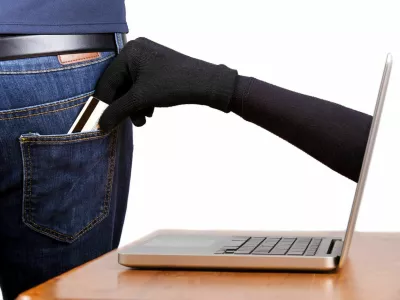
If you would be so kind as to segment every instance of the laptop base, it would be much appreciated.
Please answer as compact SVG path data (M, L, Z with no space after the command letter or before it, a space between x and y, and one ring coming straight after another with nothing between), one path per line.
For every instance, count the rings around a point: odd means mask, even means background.
M341 238L326 237L269 235L265 234L249 235L214 234L201 231L184 233L180 232L161 231L134 243L120 250L118 254L120 264L131 268L156 269L185 269L208 270L252 270L323 271L331 271L337 268L340 258L343 242Z

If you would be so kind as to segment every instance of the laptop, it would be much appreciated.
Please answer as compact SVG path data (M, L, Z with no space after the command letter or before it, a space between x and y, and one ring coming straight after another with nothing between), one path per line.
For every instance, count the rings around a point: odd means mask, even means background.
M118 263L131 268L142 269L182 269L235 270L273 270L334 271L341 268L344 264L348 255L364 190L384 103L392 66L392 55L388 53L385 64L370 131L359 179L356 189L347 228L343 237L315 236L309 233L305 232L298 236L268 234L263 232L245 234L241 232L237 234L224 231L203 230L158 230L118 251Z

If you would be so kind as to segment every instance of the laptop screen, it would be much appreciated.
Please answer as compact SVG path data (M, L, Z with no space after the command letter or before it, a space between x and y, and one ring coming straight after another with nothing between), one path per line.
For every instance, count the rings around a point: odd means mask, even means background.
M392 58L391 54L387 54L386 60L384 68L379 91L376 103L368 141L365 152L362 166L354 197L352 208L345 236L339 267L343 266L348 254L359 210L365 187L366 182L375 144L376 137L378 132L382 112L389 82L392 64Z

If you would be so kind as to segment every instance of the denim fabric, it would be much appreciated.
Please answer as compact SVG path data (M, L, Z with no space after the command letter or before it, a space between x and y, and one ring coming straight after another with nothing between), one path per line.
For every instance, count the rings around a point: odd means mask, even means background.
M5 299L13 299L21 292L97 257L118 247L124 221L129 189L133 146L132 135L132 123L128 121L109 133L97 131L84 133L66 134L94 89L96 82L117 53L103 52L99 58L80 63L62 65L56 56L31 58L0 62L0 284ZM122 38L116 33L117 44L122 48Z

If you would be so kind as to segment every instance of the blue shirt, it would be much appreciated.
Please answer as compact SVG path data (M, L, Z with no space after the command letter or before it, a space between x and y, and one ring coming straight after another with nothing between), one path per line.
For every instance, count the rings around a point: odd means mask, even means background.
M128 33L128 28L126 18L125 5L124 0L0 0L0 34L64 34L97 33Z

